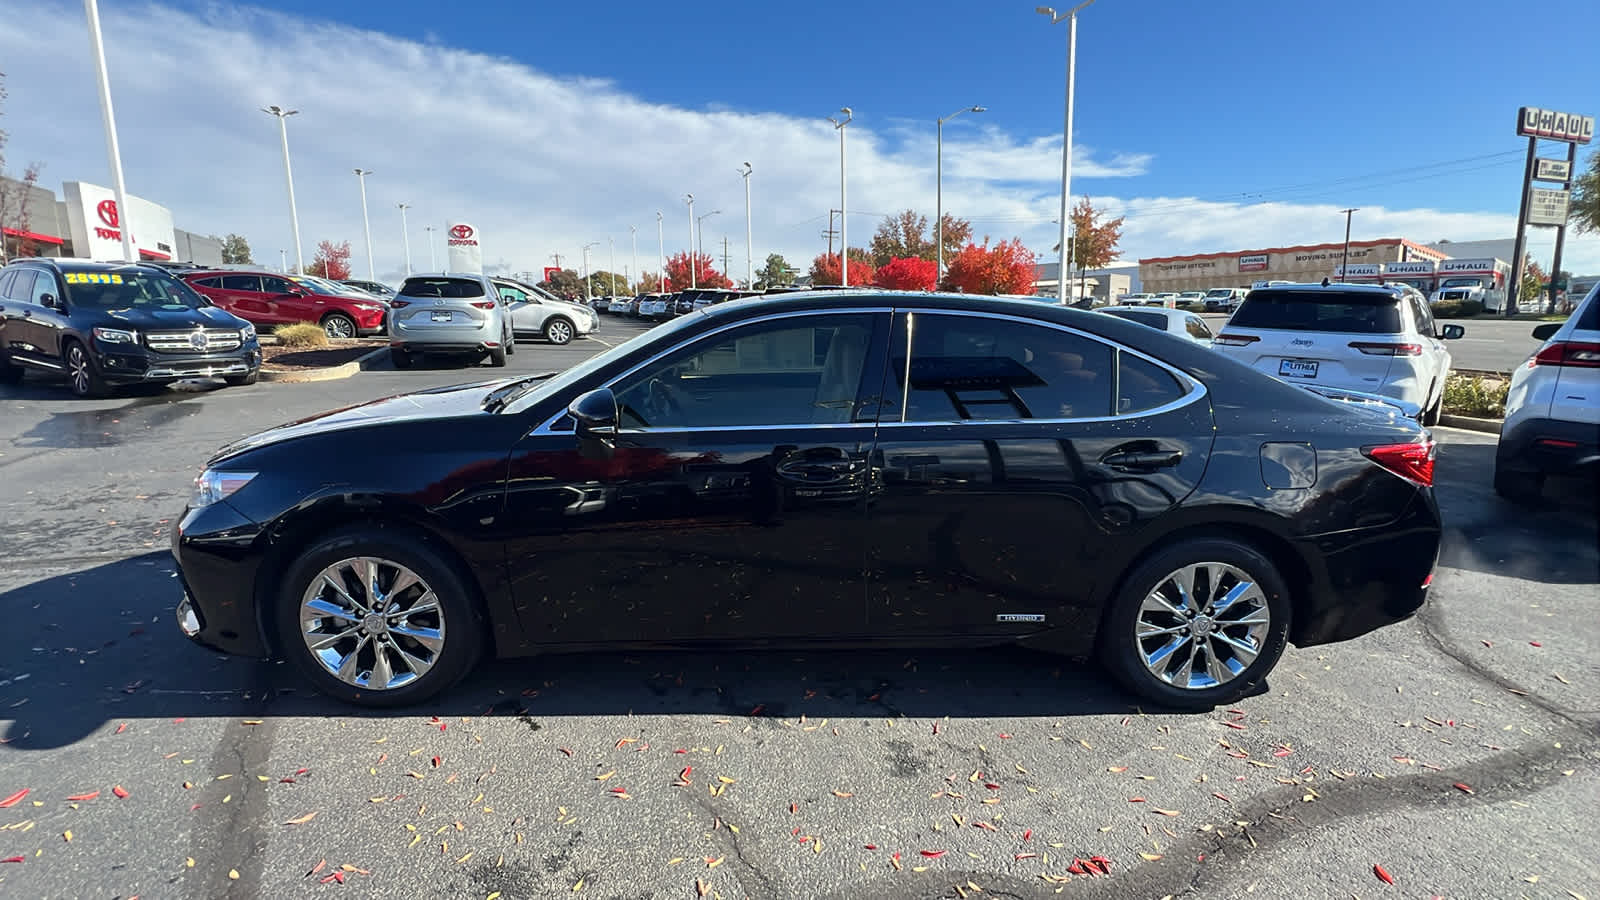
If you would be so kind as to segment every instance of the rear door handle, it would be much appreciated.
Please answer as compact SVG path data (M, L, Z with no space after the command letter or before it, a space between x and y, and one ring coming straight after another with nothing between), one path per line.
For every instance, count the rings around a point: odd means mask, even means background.
M1182 450L1156 450L1152 451L1132 451L1114 452L1102 458L1101 462L1109 467L1126 471L1152 470L1177 466L1181 461L1183 456Z

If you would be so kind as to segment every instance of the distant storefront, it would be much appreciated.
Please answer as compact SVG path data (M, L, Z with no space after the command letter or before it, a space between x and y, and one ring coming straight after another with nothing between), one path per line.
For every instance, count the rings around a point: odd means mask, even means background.
M7 201L0 210L0 229L5 259L20 255L70 257L110 260L122 258L122 229L131 224L129 235L140 261L181 261L212 265L221 264L221 239L177 229L170 209L133 195L127 195L127 214L118 206L113 189L84 182L64 182L61 201L49 190L35 186L28 188L15 179L4 179L0 187ZM21 200L26 197L25 216Z
M1273 280L1312 282L1334 276L1346 259L1343 241L1332 243L1141 259L1139 265L1141 288L1144 292L1189 291L1231 287L1248 287L1255 282ZM1445 252L1403 238L1353 242L1348 245L1349 274L1370 273L1375 280L1383 265L1393 263L1434 263L1449 257Z

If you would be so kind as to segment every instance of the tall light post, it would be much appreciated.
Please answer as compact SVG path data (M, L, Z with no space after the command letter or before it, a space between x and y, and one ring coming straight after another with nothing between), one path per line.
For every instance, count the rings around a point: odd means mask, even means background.
M753 289L754 280L753 275L753 257L751 211L750 177L754 169L748 160L739 171L744 181L746 208L746 240L747 272L746 289Z
M937 249L936 280L942 278L943 270L942 200L942 127L944 123L966 112L982 113L986 111L986 107L975 105L964 108L937 120L936 129L936 239Z
M280 263L281 261L280 271L288 274L287 256L287 252L286 248L280 248Z
M714 210L696 218L696 235L697 245L703 253L703 223L704 219L720 214L720 210ZM694 256L697 260L698 253Z
M629 226L632 243L632 271L641 274L641 284L643 281L643 274L638 265L637 246L637 227L633 225ZM626 285L629 289L628 293L633 293L633 284Z
M610 260L610 297L616 297L615 264L615 248L613 239L608 235L607 241L609 250Z
M262 111L274 116L279 120L292 230L292 239L296 256L296 272L303 274L305 270L293 181L286 127L287 117L297 114L298 110L287 110L275 105L262 108Z
M372 246L372 242L364 177L373 174L372 170L366 170L355 167L354 172L359 181L363 215L363 222L368 264L369 281L376 282Z
M848 287L848 252L846 218L847 200L846 181L846 154L845 127L853 118L853 111L848 107L841 107L840 112L845 118L839 119L829 116L829 121L833 123L840 136L840 193L841 199L840 216L841 287Z
M437 229L431 225L426 225L424 229L426 237L425 238L429 252L429 267L428 271L432 272L438 269L434 244L432 242L432 233Z
M598 245L598 241L593 241L582 245L582 262L585 302L591 301L590 276L588 260L588 255L590 248Z
M137 262L138 258L133 246L130 211L128 205L112 100L110 90L98 11L97 0L84 0L85 10L95 65L109 162L112 173L118 225L124 262Z
M1085 0L1062 15L1050 7L1036 6L1036 13L1050 17L1052 26L1064 20L1068 22L1068 43L1066 63L1066 83L1062 189L1060 208L1060 249L1058 265L1058 303L1067 303L1068 206L1070 194L1073 137L1072 133L1075 81L1076 14L1092 4L1095 0Z
M412 275L411 253L409 242L409 235L406 212L412 205L402 202L397 204L402 220L402 230L405 260L405 271L408 278Z
M690 229L689 234L690 249L689 256L689 264L691 280L691 289L695 289L697 285L697 268L695 232L695 219L693 211L694 198L692 193L684 195L688 207L689 225Z
M664 217L662 211L658 210L656 216L658 227L658 289L665 293L665 266L664 243Z

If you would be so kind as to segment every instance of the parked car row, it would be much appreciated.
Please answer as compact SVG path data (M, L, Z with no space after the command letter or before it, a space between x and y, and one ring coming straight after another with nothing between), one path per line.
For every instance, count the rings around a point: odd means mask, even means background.
M659 321L686 314L692 311L743 297L759 296L771 292L715 288L686 290L672 293L645 293L632 298L600 298L595 301L595 308L605 310L612 314Z
M312 276L283 274L251 269L195 268L179 271L178 275L192 288L217 306L261 328L306 322L319 324L330 338L355 338L385 333L387 301L361 289Z
M516 340L540 338L560 346L593 333L599 326L599 315L582 304L565 301L531 285L513 279L466 273L429 273L409 276L389 304L390 355L395 368L409 368L420 355L451 355L474 364L486 358L493 367L503 367L516 349Z

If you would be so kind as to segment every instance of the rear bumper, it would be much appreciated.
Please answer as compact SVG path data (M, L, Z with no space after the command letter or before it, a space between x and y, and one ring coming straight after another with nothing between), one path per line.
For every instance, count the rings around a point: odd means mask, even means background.
M485 353L493 347L500 347L499 343L455 341L423 341L391 340L389 345L391 349L399 349L407 352L421 354L431 353L438 354L462 354Z
M1497 465L1502 468L1551 473L1562 473L1600 465L1600 425L1545 418L1524 418L1514 422L1502 432L1497 451Z

